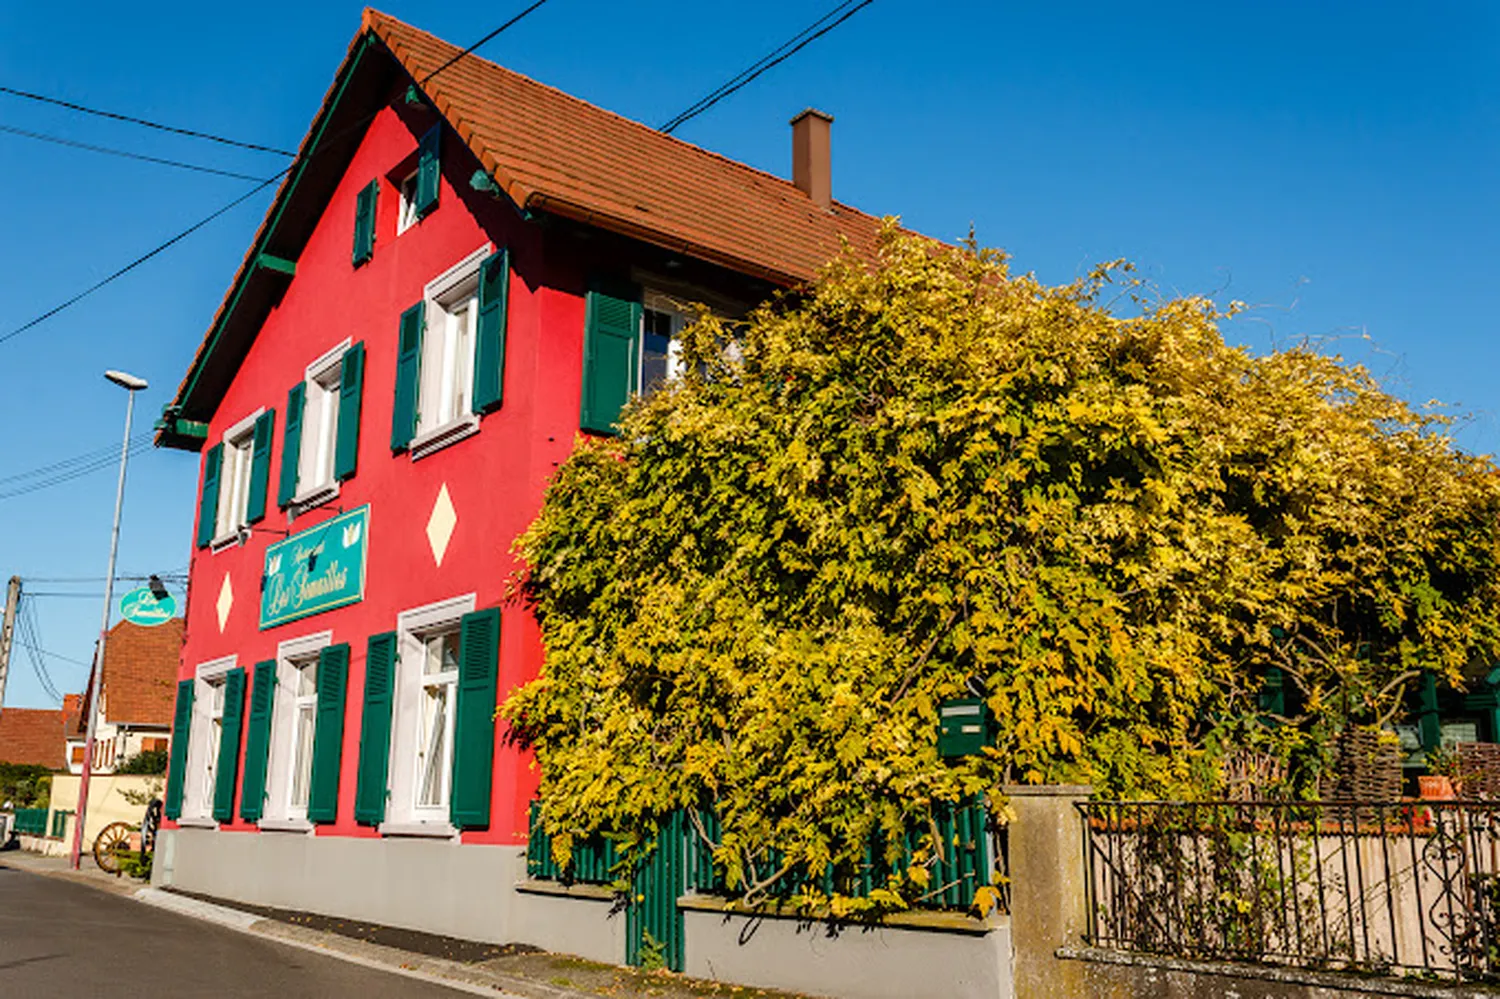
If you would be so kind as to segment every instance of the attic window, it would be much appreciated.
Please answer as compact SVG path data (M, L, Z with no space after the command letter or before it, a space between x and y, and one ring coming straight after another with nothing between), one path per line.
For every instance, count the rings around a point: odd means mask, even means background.
M417 193L418 171L414 171L399 184L400 203L397 227L398 235L417 223L420 217L416 207L417 199Z

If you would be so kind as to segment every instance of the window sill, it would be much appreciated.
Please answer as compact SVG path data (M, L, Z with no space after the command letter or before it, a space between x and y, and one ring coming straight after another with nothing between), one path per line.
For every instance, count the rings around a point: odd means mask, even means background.
M294 497L288 505L288 517L294 518L336 498L340 493L340 483L334 481L307 490Z
M384 822L377 829L382 836L393 837L417 837L456 840L459 831L446 822L404 821L406 822Z
M412 461L416 461L474 434L479 430L480 423L478 415L470 414L447 424L422 433L414 437L409 446Z
M315 828L312 823L305 819L273 818L275 819L262 819L258 825L260 830L264 832L284 832L308 834Z
M238 547L241 543L241 529L237 529L227 535L217 537L212 540L209 547L211 552L215 554L232 547Z
M216 820L210 817L196 816L182 816L176 820L179 827L196 828L217 829L219 824Z

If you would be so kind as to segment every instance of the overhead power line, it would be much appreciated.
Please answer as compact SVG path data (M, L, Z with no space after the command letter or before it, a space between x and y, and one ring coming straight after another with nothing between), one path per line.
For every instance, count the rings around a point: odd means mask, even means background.
M662 125L659 130L669 134L688 121L702 114L770 69L789 58L807 45L831 31L875 0L845 0L806 28Z
M17 626L21 645L26 648L36 677L44 692L54 701L62 703L63 697L51 677L41 653L39 630L35 617L34 605L30 601L31 594L25 594L18 607Z
M295 156L293 152L265 145L243 141L205 132L168 125L142 118L98 109L57 98L0 85L0 92L28 100L60 106L77 112L139 125L157 130L242 148L286 156Z
M123 150L76 141L53 135L31 131L11 126L0 124L0 132L58 145L181 169L238 179L257 181L263 179L257 176Z
M112 455L118 455L120 447L116 444L103 447L52 463L29 471L0 476L0 484L31 478L67 470L82 464L87 464ZM130 439L131 444L152 439L152 433L148 431L134 435Z
M370 114L320 142L318 146L297 158L286 167L261 181L247 192L56 306L0 336L0 345L42 323L122 277L249 199L326 150L335 142L372 121L376 115ZM458 61L544 5L549 0L537 0L528 7L421 79L418 84L425 84ZM0 86L0 91L30 97L36 96Z
M0 337L1 344L42 323L140 266L252 197L281 178L287 171L266 179L247 192L150 250L75 295Z
M0 500L9 499L59 485L92 473L115 466L119 459L117 454L102 457L86 463L73 466L35 481L28 482L0 492ZM149 435L145 440L133 439L128 451L129 455L133 457L143 454L153 449Z

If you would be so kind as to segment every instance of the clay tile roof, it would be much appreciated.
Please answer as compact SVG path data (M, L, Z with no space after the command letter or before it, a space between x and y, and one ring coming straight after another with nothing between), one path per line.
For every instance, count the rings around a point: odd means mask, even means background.
M808 279L841 248L841 235L858 249L872 255L880 220L836 202L831 210L822 210L788 180L749 167L593 105L471 54L454 64L422 87L435 106L517 205L564 215L785 284ZM386 44L414 80L422 80L462 50L376 10L366 9L363 24Z
M103 702L108 723L119 724L171 726L173 719L177 678L184 626L183 618L175 618L159 626L145 627L126 621L119 622L111 630L106 644L103 679ZM86 724L87 710L85 705L79 724Z
M40 765L57 771L66 767L65 740L65 719L63 710L27 709L11 707L0 710L0 763Z
M787 287L806 282L848 242L855 252L873 259L882 220L835 201L829 210L820 209L790 181L692 145L470 54L422 85L425 95L519 209L570 218ZM359 31L302 144L298 166L285 177L168 410L173 415L158 425L158 443L199 450L202 437L178 434L176 418L207 421L275 296L275 288L242 294L262 272L254 265L263 250L293 260L312 233L309 219L315 219L353 150L347 140L387 100L389 76L360 67L364 40L375 39L394 60L390 70L420 82L460 52L458 47L368 7ZM340 120L340 95L350 80L348 107Z

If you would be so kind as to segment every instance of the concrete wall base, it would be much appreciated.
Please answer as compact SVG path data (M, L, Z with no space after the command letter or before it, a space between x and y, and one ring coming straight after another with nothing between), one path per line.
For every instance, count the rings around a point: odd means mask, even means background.
M152 884L226 900L327 915L485 942L522 943L610 964L624 964L626 919L606 890L579 888L568 891L526 882L524 848L471 845L424 839L361 839L293 833L240 833L180 827L160 833ZM828 924L790 918L708 910L685 906L687 974L729 983L859 999L1012 999L1010 922L1002 916L958 929L935 926L845 927L833 933Z
M1127 954L1084 947L1061 948L1057 956L1074 962L1088 989L1088 994L1099 999L1134 999L1145 995L1165 999L1219 999L1228 995L1244 999L1357 999L1394 996L1427 999L1468 999L1496 995L1492 988L1379 978L1270 966L1184 960L1148 955Z
M694 909L685 910L686 974L726 982L851 999L1011 999L1011 927L1008 919L997 919L987 932L957 932L953 930L848 926L836 928L822 922Z

